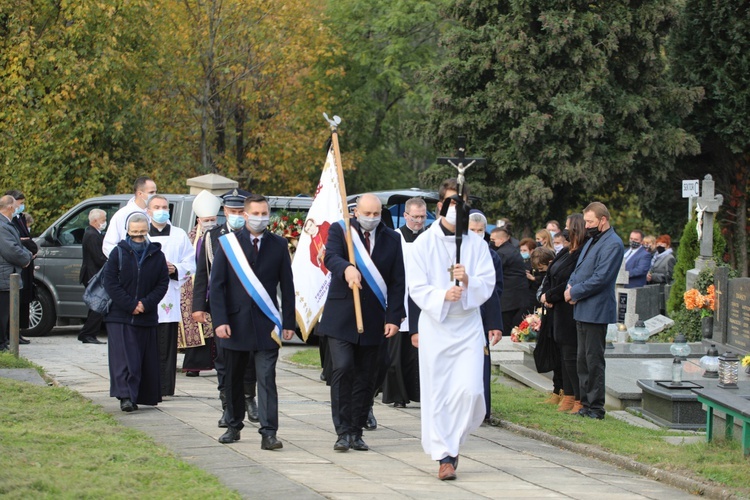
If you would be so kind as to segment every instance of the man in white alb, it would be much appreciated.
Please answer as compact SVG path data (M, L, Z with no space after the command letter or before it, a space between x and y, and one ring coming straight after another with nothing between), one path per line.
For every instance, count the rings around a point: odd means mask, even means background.
M424 451L440 464L438 478L442 480L455 479L460 445L465 442L469 434L480 426L485 417L483 374L485 340L480 308L492 295L496 278L493 262L483 239L472 232L463 235L460 264L456 264L456 250L455 237L456 219L455 200L449 199L457 193L456 179L448 179L440 186L438 210L446 203L450 203L447 214L415 240L406 268L409 295L421 310L417 341L419 351L422 443Z

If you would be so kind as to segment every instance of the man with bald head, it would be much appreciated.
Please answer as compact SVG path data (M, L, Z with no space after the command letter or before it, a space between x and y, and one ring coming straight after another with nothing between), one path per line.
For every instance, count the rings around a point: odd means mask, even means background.
M364 194L358 200L350 230L357 264L350 264L344 221L330 226L324 262L331 275L331 282L324 310L315 334L327 337L332 366L330 383L332 418L337 435L334 451L346 451L352 448L361 452L370 449L361 438L371 401L379 347L384 340L397 334L402 320L406 315L404 306L405 280L400 237L381 221L382 204L374 194ZM359 288L364 330L362 334L357 332L352 289Z

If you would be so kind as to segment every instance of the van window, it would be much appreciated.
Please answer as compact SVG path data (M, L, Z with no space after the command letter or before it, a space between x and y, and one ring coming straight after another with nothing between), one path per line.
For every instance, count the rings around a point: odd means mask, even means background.
M89 225L89 212L97 208L103 210L107 213L107 220L109 221L119 208L119 204L107 203L102 203L98 204L94 204L83 207L77 212L71 214L69 218L60 224L57 234L57 239L60 244L64 246L75 245L81 245L85 230Z

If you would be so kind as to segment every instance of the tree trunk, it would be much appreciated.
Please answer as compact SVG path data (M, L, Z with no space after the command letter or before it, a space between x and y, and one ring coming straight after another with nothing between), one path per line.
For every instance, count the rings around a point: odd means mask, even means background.
M243 104L237 102L234 113L235 131L235 158L237 167L241 170L244 162L245 156L244 131L245 117L245 109Z
M737 269L742 277L748 277L747 220L747 195L748 173L748 157L744 155L739 158L737 168L737 184L736 188L739 192L736 221L737 225L736 230Z

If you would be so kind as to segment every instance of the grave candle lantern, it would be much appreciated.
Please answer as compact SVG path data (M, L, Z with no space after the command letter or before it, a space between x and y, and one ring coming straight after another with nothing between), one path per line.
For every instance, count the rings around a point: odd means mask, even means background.
M719 353L715 346L716 345L712 343L705 356L700 359L700 363L701 367L705 369L703 376L705 378L718 378L719 360Z
M638 320L635 324L630 330L629 328L629 334L632 341L637 344L644 344L649 337L649 332L645 325L644 321Z
M675 338L673 343L670 347L670 351L673 356L680 358L680 360L686 360L691 353L691 349L687 342L685 335L680 332Z
M672 368L672 381L671 379L673 385L681 385L682 379L682 364L680 358L676 356L673 361Z
M719 362L718 375L719 381L718 386L725 389L737 389L738 387L739 358L733 352L726 352L725 354L719 357Z

